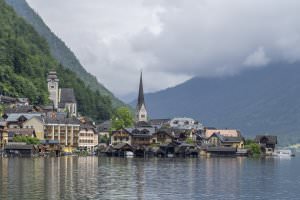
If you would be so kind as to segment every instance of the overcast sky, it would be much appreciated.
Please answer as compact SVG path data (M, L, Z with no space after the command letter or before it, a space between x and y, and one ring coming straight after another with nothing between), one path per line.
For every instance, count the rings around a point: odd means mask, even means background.
M300 0L294 0L166 0L26 0L34 8L47 24L74 52L86 69L97 77L99 81L119 97L126 99L133 99L137 93L140 69L144 71L144 86L147 93L176 85L195 76L221 76L236 75L244 69L263 67L279 61L288 62L295 62L300 60Z

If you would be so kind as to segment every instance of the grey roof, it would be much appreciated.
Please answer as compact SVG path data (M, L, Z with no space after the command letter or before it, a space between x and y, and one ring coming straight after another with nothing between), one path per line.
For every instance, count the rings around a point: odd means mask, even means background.
M5 111L6 114L11 113L27 113L34 112L36 111L34 107L30 105L26 106L25 105L23 106L19 106L11 108L7 108Z
M162 125L167 123L172 119L152 119L148 122L152 125Z
M47 79L56 79L58 82L58 79L56 71L50 71L48 75Z
M17 101L17 99L12 97L0 95L0 102L5 103L13 103Z
M223 143L232 143L239 142L243 141L243 137L232 137L224 136L218 133L213 133L215 134L211 135L211 137L215 136L219 138Z
M48 144L59 144L59 141L57 140L40 140L40 143L43 144L47 145Z
M74 89L72 88L62 88L61 91L60 103L64 104L67 103L76 103L76 99L74 93Z
M115 145L114 144L113 149L119 150L125 147L126 146L131 149L133 149L133 148L130 144L126 143L119 143Z
M123 129L126 131L130 134L135 137L151 137L156 131L156 129L152 127L141 127L137 128L127 128Z
M261 140L265 138L266 145L267 144L277 144L277 136L267 135L257 135L255 138L255 142L260 143L261 143Z
M236 148L228 147L207 147L206 151L207 150L209 152L236 152L237 150Z
M5 145L5 150L32 150L34 147L34 145L29 145L19 144L13 143L15 144L9 144Z
M97 127L98 131L101 132L105 132L109 131L112 125L112 121L110 120L106 120L108 121L105 121L99 125Z
M17 128L11 128L7 130L8 134L9 137L13 137L15 135L22 135L33 136L31 135L35 136L35 130L30 128L23 128L25 129L21 128L23 129Z
M69 124L80 125L80 121L76 118L72 117L74 118L52 118L47 116L45 119L45 123L48 124Z
M6 115L9 117L5 120L8 122L17 122L20 117L23 116L28 120L34 117L41 117L42 115L42 113L11 113Z
M143 121L139 121L135 123L135 127L152 127L150 123Z

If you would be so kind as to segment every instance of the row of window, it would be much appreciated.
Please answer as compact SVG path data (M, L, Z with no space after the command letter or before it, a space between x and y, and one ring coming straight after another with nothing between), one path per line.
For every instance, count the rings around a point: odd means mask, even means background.
M94 141L93 140L89 140L81 139L80 138L79 143L94 143Z
M86 136L93 137L95 135L92 133L80 133L80 136Z

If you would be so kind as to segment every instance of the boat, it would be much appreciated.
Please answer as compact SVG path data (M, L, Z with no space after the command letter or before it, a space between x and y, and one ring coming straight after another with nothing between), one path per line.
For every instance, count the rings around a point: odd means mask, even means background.
M283 157L291 157L296 155L291 151L293 150L287 149L281 149L279 150L275 150L273 154L274 156Z
M134 157L134 153L130 151L126 151L125 154L126 157Z

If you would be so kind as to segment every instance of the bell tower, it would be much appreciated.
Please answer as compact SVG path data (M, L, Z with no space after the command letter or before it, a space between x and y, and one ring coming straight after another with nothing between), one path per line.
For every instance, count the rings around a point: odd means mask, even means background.
M58 107L59 99L59 80L55 71L50 71L47 78L48 88L49 94L49 98L53 103L55 109L59 108Z
M141 71L140 80L139 89L138 100L136 108L136 121L138 122L142 121L146 122L148 120L146 107L145 104L143 88L142 73Z

